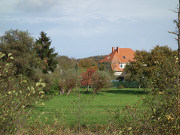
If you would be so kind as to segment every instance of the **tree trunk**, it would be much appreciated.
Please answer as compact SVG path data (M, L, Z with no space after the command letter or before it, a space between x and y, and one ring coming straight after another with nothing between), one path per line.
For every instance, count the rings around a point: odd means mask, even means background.
M68 89L67 94L69 95L72 89Z
M179 0L179 4L178 15L178 34L177 32L178 36L178 62L180 67L180 0ZM180 80L179 75L179 66L178 68L178 76L177 80L178 78L177 82L178 80L177 86L178 84L177 89L177 105L178 115L180 112L180 96L179 83L179 78ZM179 129L179 126L178 127Z
M87 87L87 93L89 93L89 84Z
M180 0L179 0L179 4L178 15L178 34L177 32L178 36L178 61L180 66Z
M97 94L97 91L99 90L94 89L93 93L96 94Z
M63 95L64 93L64 89L61 88L59 91L59 95Z

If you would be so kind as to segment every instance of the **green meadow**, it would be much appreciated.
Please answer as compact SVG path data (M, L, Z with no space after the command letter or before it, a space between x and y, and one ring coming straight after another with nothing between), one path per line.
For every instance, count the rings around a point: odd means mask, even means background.
M35 107L35 111L32 116L33 116L33 119L39 120L44 123L52 123L56 121L61 122L64 124L70 125L74 125L78 123L81 123L81 125L106 124L111 120L113 116L113 112L118 109L122 109L126 107L126 105L141 105L141 102L142 103L140 99L145 93L143 89L127 88L120 89L116 88L110 88L105 90L103 90L97 94L95 96L93 93L87 94L84 89L76 89L69 95L59 95L53 96L47 101L42 104L36 105Z

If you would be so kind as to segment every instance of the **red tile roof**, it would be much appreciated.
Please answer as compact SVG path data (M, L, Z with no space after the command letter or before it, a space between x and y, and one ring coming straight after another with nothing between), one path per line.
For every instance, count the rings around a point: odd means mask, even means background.
M122 71L124 70L119 67L120 62L121 63L129 63L129 61L133 61L134 59L135 50L134 52L132 49L128 48L121 48L117 47L116 51L113 46L112 51L112 53L111 53L105 57L105 58L98 62L103 63L108 63L106 62L110 63L109 62L111 63L111 68L115 71Z

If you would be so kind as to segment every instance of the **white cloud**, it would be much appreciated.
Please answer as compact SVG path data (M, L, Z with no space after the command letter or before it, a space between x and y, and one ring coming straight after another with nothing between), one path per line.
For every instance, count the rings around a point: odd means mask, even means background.
M48 29L46 32L53 36L60 36L75 37L88 37L92 36L103 35L104 33L108 33L110 30L108 26L106 25L97 25L93 27L91 26L86 27L84 26L83 28L83 26L66 28L61 27Z
M145 0L60 0L62 1L58 4L60 5L55 6L54 10L60 12L58 13L68 15L75 16L79 16L84 17L84 15L88 16L93 15L97 17L106 18L104 19L115 21L119 19L130 18L159 17L168 17L170 7L168 7L170 2L173 0L164 2L165 1L159 0L160 1L154 0L149 1Z
M53 6L55 6L58 2L58 0L19 0L19 2L17 2L16 6L18 11L19 10L25 11L29 12L46 12L53 8Z
M169 8L173 8L175 4L171 4L173 0L166 0L168 1L160 0L153 0L149 1L145 0L15 0L13 1L1 0L0 4L6 6L1 6L0 12L4 13L0 19L6 21L13 20L22 24L23 22L32 24L35 23L50 23L48 22L57 23L63 22L68 23L77 23L81 24L98 21L103 21L116 22L120 20L127 20L133 22L140 18L175 18L175 14L170 11L169 12ZM7 8L12 13L6 13ZM171 5L171 7L167 6Z
M50 27L49 32L53 34L54 33L61 35L65 35L74 36L74 35L87 36L102 34L108 32L108 25L112 27L114 23L114 25L119 25L121 21L135 22L139 19L150 18L154 19L159 18L167 18L171 17L174 18L175 14L170 11L168 7L171 2L167 0L166 2L163 0L153 0L149 1L145 0L13 0L15 1L10 3L6 2L8 0L2 0L0 3L3 3L14 12L6 14L5 11L0 20L2 22L13 22L17 24L30 24L32 25L47 24L47 27ZM176 1L172 0L170 1ZM60 26L63 25L63 27Z
M17 4L18 0L8 0L10 1L6 0L0 0L0 14L6 14L13 13L13 12L15 9L15 5Z

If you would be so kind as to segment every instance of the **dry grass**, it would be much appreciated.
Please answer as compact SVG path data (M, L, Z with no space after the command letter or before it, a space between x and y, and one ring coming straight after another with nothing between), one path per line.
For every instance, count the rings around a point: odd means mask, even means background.
M79 131L78 127L70 128L65 128L58 124L54 123L52 124L48 124L42 125L42 124L35 127L33 126L29 127L24 127L17 131L16 135L116 135L120 133L120 132L117 127L110 125L97 125L93 127L89 128L80 127L82 128Z

